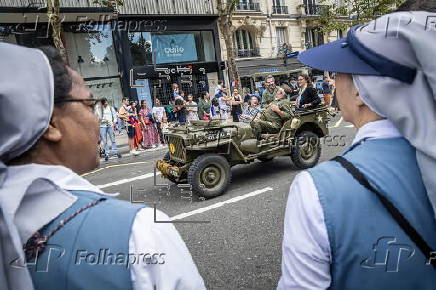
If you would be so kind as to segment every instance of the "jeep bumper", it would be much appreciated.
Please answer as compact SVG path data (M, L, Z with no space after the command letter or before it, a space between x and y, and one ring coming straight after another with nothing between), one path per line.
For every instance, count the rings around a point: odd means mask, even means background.
M163 160L158 160L156 164L156 167L161 173L164 177L169 178L167 177L172 177L176 179L180 178L181 172L180 168L176 166L174 166Z

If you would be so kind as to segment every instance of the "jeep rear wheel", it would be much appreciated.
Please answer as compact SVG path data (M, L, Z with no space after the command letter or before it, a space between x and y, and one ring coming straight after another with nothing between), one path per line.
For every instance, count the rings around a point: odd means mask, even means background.
M293 162L298 169L305 169L310 168L314 166L318 163L321 153L320 141L318 136L314 132L304 131L297 135L295 143L291 149L291 158Z
M221 195L225 192L229 185L231 178L231 172L229 163L223 156L215 154L205 154L196 158L191 165L188 171L188 182L192 187L193 191L197 193L199 196L209 198Z

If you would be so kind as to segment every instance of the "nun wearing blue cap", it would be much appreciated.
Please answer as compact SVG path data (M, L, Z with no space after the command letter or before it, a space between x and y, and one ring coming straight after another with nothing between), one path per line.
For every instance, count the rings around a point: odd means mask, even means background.
M32 49L0 42L0 122L2 126L0 133L0 290L63 289L205 289L204 284L188 250L174 226L169 223L154 223L155 219L168 221L169 217L159 211L154 215L154 209L117 200L79 176L95 168L99 162L98 146L99 138L99 125L94 113L95 101L79 74L64 64L58 52L52 48Z
M291 186L285 215L282 251L282 275L277 289L434 289L436 284L436 118L436 13L417 11L413 12L397 12L383 16L365 25L353 27L345 38L309 50L299 55L299 60L306 65L321 70L336 72L337 97L344 120L351 122L359 129L351 147L338 157L297 175Z

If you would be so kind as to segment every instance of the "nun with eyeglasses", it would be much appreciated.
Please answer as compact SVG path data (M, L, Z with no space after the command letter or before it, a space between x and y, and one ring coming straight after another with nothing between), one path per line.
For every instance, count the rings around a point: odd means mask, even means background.
M115 199L113 195L107 194L80 176L96 168L99 163L99 125L93 109L98 101L93 98L80 75L65 64L57 51L53 48L33 49L0 42L0 136L0 290L117 289L205 289L204 283L186 246L168 216L152 208ZM168 223L154 223L156 219Z
M345 38L309 50L299 55L299 60L305 65L320 70L336 72L337 98L344 120L352 123L358 130L351 146L339 156L297 175L291 186L286 209L282 250L282 274L277 289L435 289L436 281L436 51L436 14L424 11L398 12L382 16L364 25L352 27Z

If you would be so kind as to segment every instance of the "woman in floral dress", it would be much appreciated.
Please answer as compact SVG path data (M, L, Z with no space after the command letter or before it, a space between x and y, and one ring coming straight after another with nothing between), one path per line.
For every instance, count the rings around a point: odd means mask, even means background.
M139 113L139 119L142 125L143 139L143 146L146 148L157 147L159 143L158 133L154 123L153 115L152 114L152 109L148 108L147 104L145 100L144 100L142 101L141 102L141 109Z

